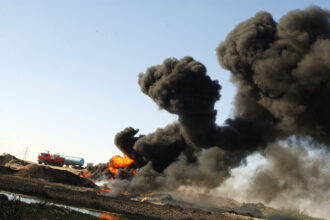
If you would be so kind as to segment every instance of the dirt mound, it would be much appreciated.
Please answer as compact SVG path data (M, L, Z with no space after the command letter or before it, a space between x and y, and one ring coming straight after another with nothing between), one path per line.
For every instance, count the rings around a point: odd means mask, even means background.
M19 169L23 167L28 164L29 164L28 162L21 160L12 155L6 153L2 153L4 154L0 155L0 166L10 167L10 168L18 170Z
M17 172L18 171L10 168L11 167L0 166L0 173L3 174L13 174Z
M53 182L67 184L78 186L93 188L97 188L97 186L91 181L87 179L78 176L70 172L65 170L53 169L53 168L41 165L33 164L29 164L18 171L16 175L23 177L34 178L39 178L44 179L48 181Z

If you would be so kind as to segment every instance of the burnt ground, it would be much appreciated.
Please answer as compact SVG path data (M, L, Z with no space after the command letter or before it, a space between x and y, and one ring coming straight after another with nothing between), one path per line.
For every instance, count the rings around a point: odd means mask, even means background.
M23 161L9 154L2 154L0 157L0 191L7 191L36 197L40 200L48 202L57 203L83 208L92 209L99 213L107 212L112 216L103 216L113 220L123 219L206 219L249 220L256 219L251 216L270 219L285 219L296 220L300 219L313 220L320 220L322 219L312 218L293 210L278 210L265 206L261 203L240 203L234 200L220 197L212 197L205 195L196 195L196 198L189 197L189 201L196 200L195 202L189 203L181 199L182 195L176 198L178 191L174 194L158 193L152 193L152 199L141 203L141 196L122 195L115 197L105 196L103 192L92 181L79 176L82 170L50 166L41 165L31 162ZM54 219L54 216L61 216L57 219L95 219L95 217L80 213L76 213L68 209L45 204L28 204L18 201L5 201L0 199L0 219Z
M18 201L1 200L0 194L0 219L96 219L93 216L75 212L69 209L48 205L47 202L58 203L82 208L93 209L97 212L108 212L109 216L102 216L106 219L118 220L131 219L188 219L249 220L258 219L251 216L255 216L274 220L277 219L297 220L301 219L312 220L323 220L318 218L313 218L294 210L278 210L265 206L261 203L241 203L227 198L198 195L197 202L189 203L178 200L170 195L162 193L158 194L153 192L152 197L154 200L148 200L141 203L141 198L136 201L131 199L130 195L121 195L116 198L104 195L96 185L90 180L78 176L82 170L41 165L31 162L21 160L9 154L2 154L0 157L0 192L5 191L33 196L47 203L29 204ZM207 205L208 201L212 201L213 206ZM135 199L140 196L132 198Z
M60 203L72 206L82 207L115 213L126 216L130 219L192 219L245 220L254 218L237 215L233 213L221 213L213 211L207 211L194 208L187 208L176 205L159 205L150 203L131 200L129 196L123 196L116 198L103 195L93 182L78 176L76 171L71 172L64 169L58 169L54 167L41 165L22 161L8 154L0 155L0 190L34 196L44 199L51 202ZM27 210L23 204L21 210ZM62 215L68 214L63 210ZM4 201L0 203L4 206ZM47 209L56 209L49 207ZM56 212L62 213L57 210ZM48 219L46 216L44 219Z
M127 216L132 219L201 219L224 219L229 220L238 219L253 219L248 217L240 216L234 214L213 212L189 208L183 208L178 206L166 205L157 205L149 203L129 200L124 198L114 198L102 195L98 195L99 191L91 188L72 186L66 185L66 184L52 183L35 179L29 179L12 175L4 174L0 174L0 189L2 190L35 196L47 199L47 200L74 206L90 208L105 211L117 213Z

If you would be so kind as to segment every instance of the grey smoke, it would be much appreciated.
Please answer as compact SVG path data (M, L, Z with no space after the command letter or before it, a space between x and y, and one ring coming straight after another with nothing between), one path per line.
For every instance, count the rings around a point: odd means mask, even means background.
M249 171L237 169L234 173L219 189L219 194L248 202L258 202L262 201L277 208L299 210L305 211L308 215L318 216L326 218L330 215L329 209L327 208L330 201L330 155L327 150L320 148L309 149L294 142L295 146L285 146L275 143L266 148L264 154L266 159L265 163L257 166L254 171ZM240 183L243 174L249 174L243 177L245 181ZM233 187L234 182L237 186Z
M130 191L139 192L143 192L146 190L157 190L168 191L175 190L181 186L197 186L206 189L217 187L223 181L230 176L230 167L237 166L239 165L242 157L237 155L226 152L218 147L212 147L202 152L197 156L197 160L194 162L189 162L186 156L182 154L178 157L176 161L172 163L160 174L153 169L150 163L139 170L136 177L132 181L130 185Z

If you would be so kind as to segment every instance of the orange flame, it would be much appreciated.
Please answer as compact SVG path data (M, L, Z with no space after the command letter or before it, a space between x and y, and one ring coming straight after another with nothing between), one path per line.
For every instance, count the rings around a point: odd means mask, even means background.
M103 186L101 189L101 190L105 192L109 192L113 189L107 188Z
M87 172L83 171L81 174L80 172L80 177L87 178L89 178L91 174L89 171L85 171Z
M109 171L114 174L117 174L118 173L118 169L117 168L113 168L110 164L109 162L108 167Z
M150 197L145 197L141 199L141 202L145 202L143 201L150 199Z
M107 214L102 214L98 217L101 219L114 220L119 220L119 217L112 216Z
M117 174L119 168L124 168L130 166L134 161L134 160L125 155L124 157L118 155L111 157L110 161L107 166L108 166L109 171L114 174Z

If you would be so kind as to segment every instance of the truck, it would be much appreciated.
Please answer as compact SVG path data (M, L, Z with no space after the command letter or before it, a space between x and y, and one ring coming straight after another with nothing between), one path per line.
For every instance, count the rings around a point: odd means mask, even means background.
M75 157L57 154L51 154L48 152L42 152L38 154L38 163L41 164L57 166L63 167L65 164L68 168L70 166L73 168L77 168L82 169L82 168L84 164L84 159L79 157Z

